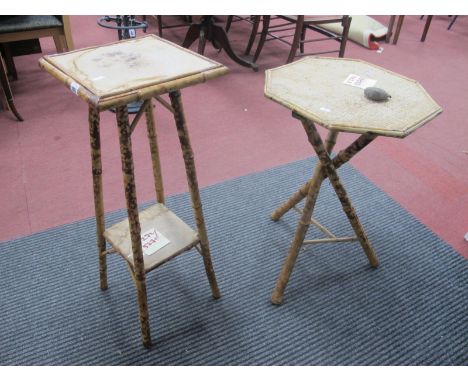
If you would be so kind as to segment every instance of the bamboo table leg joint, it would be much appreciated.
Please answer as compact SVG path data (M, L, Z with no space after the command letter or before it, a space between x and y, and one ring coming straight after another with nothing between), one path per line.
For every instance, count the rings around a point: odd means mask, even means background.
M138 302L142 344L149 348L151 341L146 286L146 274L181 254L195 247L201 254L213 298L219 298L220 294L213 267L196 174L194 159L182 105L180 90L226 74L229 68L217 62L192 52L151 34L144 37L43 57L39 61L40 67L64 84L77 96L89 105L89 128L96 227L100 288L105 291L108 287L107 276L107 255L115 252L125 260L135 285ZM196 224L196 229L189 226L166 206L155 120L153 113L153 98L174 115ZM100 113L110 109L116 111L122 173L127 212L127 218L109 227L105 227L103 193L100 128ZM143 117L146 121L147 135L151 155L156 203L139 212L137 198L132 147L132 134ZM141 105L133 120L129 121L127 105L136 101L142 101ZM169 94L170 102L162 97Z
M300 119L307 135L308 139L318 156L319 161L310 180L303 186L272 214L272 219L277 220L290 209L294 209L301 214L294 238L272 294L271 302L276 305L281 304L283 300L283 295L293 269L296 260L300 250L304 245L324 243L359 241L366 255L371 266L375 268L380 264L353 207L345 189L342 184L336 170L345 163L377 137L373 133L367 133L362 135L346 148L342 150L332 159L330 154L336 142L338 132L334 131L329 132L324 144L313 122L293 113L294 117ZM329 179L340 201L342 207L356 235L352 237L337 237L312 217L313 212L323 180L327 178ZM327 235L324 239L305 240L305 236L311 223ZM299 210L295 205L306 198L303 210Z
M136 191L131 136L141 117L145 115L149 143L153 167L154 185L158 204L163 205L165 200L156 130L151 99L146 99L130 125L126 106L116 107L116 115L119 134L123 178L128 217L133 263L124 256L135 284L138 300L142 341L145 347L151 347L151 341L146 286L146 274L150 270L144 260L141 239L141 227ZM197 228L197 234L196 241L185 249L193 247L201 254L214 299L220 298L220 293L213 268L196 175L193 152L191 147L181 99L180 91L174 91L170 93L171 104L181 145ZM95 108L89 107L89 116L93 183L97 231L97 242L99 258L100 278L100 285L102 290L107 290L107 269L106 256L111 253L116 252L122 255L122 251L112 241L110 249L106 249L106 240L110 241L112 227L106 230L104 219L103 194L102 189L102 169L100 145L99 118L99 111Z
M342 58L315 57L307 58L279 67L266 70L264 92L266 97L292 111L293 117L300 120L306 133L308 139L318 157L318 162L311 179L272 213L271 218L275 221L305 198L304 208L292 242L272 295L272 302L277 305L282 302L284 292L299 252L303 245L340 241L344 242L357 240L363 249L371 266L376 268L379 264L377 258L337 173L337 169L359 152L378 136L397 138L404 138L439 115L443 110L430 96L420 83L384 68L361 60ZM354 231L354 236L339 238L311 218L322 182L328 178ZM363 94L363 90L367 85L360 80L368 78L394 96L383 102L373 102ZM357 134L358 138L332 158L331 153L339 132ZM325 235L324 239L304 240L310 223L318 227ZM324 144L314 124L318 124L329 132ZM352 78L359 80L355 83L351 83Z

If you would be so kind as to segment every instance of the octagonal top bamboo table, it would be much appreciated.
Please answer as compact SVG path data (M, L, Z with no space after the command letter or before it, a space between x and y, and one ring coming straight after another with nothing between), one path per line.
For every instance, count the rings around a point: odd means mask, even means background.
M276 221L285 213L291 209L298 211L301 216L294 238L272 295L272 303L280 304L300 249L302 245L335 242L359 241L373 268L378 266L378 260L336 171L342 165L349 160L378 136L403 138L430 121L442 112L441 108L418 82L378 66L359 60L339 58L328 58L320 57L303 59L290 64L266 71L265 96L291 110L294 117L301 121L309 141L318 155L319 161L311 179L272 214L272 219ZM356 235L352 237L338 237L312 217L316 201L323 180L328 177L336 193ZM340 151L332 160L331 153L339 132L355 133L360 135L351 145ZM364 89L369 86L378 87L390 94L391 98L380 102L372 101L365 96ZM324 233L324 238L312 240L304 240L311 223ZM316 129L315 122L329 130L325 144ZM303 210L299 210L296 206L303 198L307 198Z
M89 104L89 120L94 198L97 228L97 241L100 270L100 285L102 290L107 289L107 274L106 255L115 252L123 257L130 269L137 290L143 346L149 347L151 342L145 278L147 273L185 251L195 247L202 255L213 297L218 298L220 294L213 269L199 191L194 160L182 104L180 89L198 84L227 73L227 67L153 35L145 37L43 57L39 62L40 66L64 84L74 93ZM181 146L197 229L192 229L164 205L164 194L157 138L153 113L153 98L173 114ZM128 218L106 229L104 219L100 133L100 112L111 108L115 108L119 135L123 178ZM139 213L137 200L131 139L131 135L144 113L152 161L157 203ZM142 240L146 232L154 232L148 237L164 236L169 242L153 253L144 255ZM142 100L142 105L131 123L129 122L127 104ZM170 103L162 97L165 92L169 94ZM106 247L106 240L111 247Z

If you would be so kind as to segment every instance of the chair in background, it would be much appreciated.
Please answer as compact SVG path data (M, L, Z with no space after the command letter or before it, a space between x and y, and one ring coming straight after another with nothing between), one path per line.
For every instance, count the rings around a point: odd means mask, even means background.
M1 89L4 95L6 103L5 107L8 107L19 121L23 121L22 117L17 110L14 103L13 98L13 94L12 94L8 78L6 66L4 62L3 58L0 53L0 81Z
M227 17L225 29L227 34L229 32L232 22L243 21L252 24L252 29L251 33L244 55L249 55L253 45L255 38L258 33L259 23L260 25L261 16L257 15L253 15L245 17L234 15L230 15Z
M448 29L449 31L455 22L458 16L456 15L450 17L452 17L452 18L450 23L447 29Z
M0 44L24 40L34 39L44 37L53 37L56 48L58 52L73 50L74 48L69 20L69 16L34 15L30 16L2 16L0 19Z
M402 15L398 16L397 24L395 32L393 39L393 44L396 45L400 34L404 19L405 15ZM386 40L387 44L390 40L393 34L393 28L396 16L392 15L390 18ZM423 42L425 41L433 16L429 15L427 17L422 36L420 41ZM421 16L421 20L423 17L425 16Z
M15 107L11 90L8 80L8 75L13 79L17 79L16 69L13 60L13 56L17 55L40 52L40 45L38 41L36 45L33 41L43 37L53 37L57 52L62 52L74 49L69 20L69 16L37 15L27 15L23 16L0 16L0 51L3 57L1 60L0 74L1 86L9 107L18 120L22 121L23 119ZM31 41L33 44L23 44Z
M298 48L301 56L306 55L333 53L338 52L340 57L344 57L345 50L351 21L351 17L347 15L339 16L319 16L315 17L302 15L296 16L291 16L279 15L274 19L280 19L285 21L285 23L281 23L270 27L271 16L263 16L263 27L260 33L260 39L252 62L256 62L261 52L266 41L277 40L287 44L291 46L290 52L286 62L291 63L297 55ZM322 41L330 39L339 42L339 49L319 52L305 53L304 48L305 43ZM343 30L341 34L334 33L326 29L326 24L331 24L333 23L341 23ZM306 34L307 30L313 30L327 37L317 38L306 40ZM286 32L288 31L295 31L291 34L277 35L276 32ZM291 42L286 38L293 37ZM267 39L268 35L271 38Z

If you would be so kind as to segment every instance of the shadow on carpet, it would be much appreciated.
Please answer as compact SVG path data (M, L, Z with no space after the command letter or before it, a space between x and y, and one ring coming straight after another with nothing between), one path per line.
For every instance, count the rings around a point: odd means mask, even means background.
M315 161L310 159L242 177L202 189L202 198L215 269L223 298L212 300L201 258L196 251L189 252L148 274L147 282L153 349L145 350L141 344L135 290L125 263L118 255L108 257L109 291L100 291L94 219L88 219L0 244L0 365L6 365L406 365L459 365L468 364L467 261L348 164L340 170L342 179L381 262L379 269L371 269L359 243L326 244L308 247L301 252L285 294L284 304L279 307L270 304L269 298L294 233L298 216L293 210L275 224L268 215L310 176ZM314 216L338 234L351 234L352 230L331 187L327 183L322 190ZM168 198L168 207L194 227L188 195L183 194ZM122 210L107 215L108 225L119 220L127 213ZM319 235L311 228L308 237Z

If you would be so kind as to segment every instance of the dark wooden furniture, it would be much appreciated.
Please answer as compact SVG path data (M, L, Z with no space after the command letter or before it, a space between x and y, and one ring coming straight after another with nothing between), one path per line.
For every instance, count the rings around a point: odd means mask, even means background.
M1 86L9 107L18 120L22 121L23 119L15 107L11 90L8 80L8 76L14 80L18 79L14 63L13 58L16 54L26 54L32 52L40 52L40 46L37 39L44 37L53 37L57 52L64 52L73 49L73 44L69 20L69 16L37 15L23 15L21 16L0 16L0 50L3 57L1 64L0 73Z
M53 37L57 52L64 52L74 49L70 25L69 16L33 15L35 16L2 16L0 19L0 44L15 41L34 39L44 37Z
M245 60L239 57L233 50L231 46L225 28L214 23L214 16L209 15L207 16L198 16L200 17L193 16L193 21L190 26L182 45L183 47L188 48L198 39L199 40L198 49L198 53L203 55L206 43L206 41L210 41L216 49L223 49L232 60L240 65L253 69L254 71L258 71L258 66L254 63Z
M17 110L13 100L13 95L10 86L7 73L7 69L2 56L0 55L0 83L2 92L6 102L6 108L7 106L19 121L23 121L22 117Z
M220 64L153 35L147 37L125 40L112 44L44 57L40 61L41 67L67 86L74 93L89 104L89 120L94 198L97 227L97 241L100 275L100 286L103 291L108 288L106 255L116 252L127 262L136 287L139 309L142 340L144 347L150 347L151 341L146 286L146 274L157 267L192 248L196 248L202 256L213 297L219 298L220 294L212 264L207 232L205 225L194 160L181 98L180 89L198 84L225 74L228 69ZM173 114L181 146L197 230L192 229L166 207L152 101L154 98ZM100 112L115 107L119 134L122 170L128 218L106 229L104 218L100 132ZM157 203L139 213L134 172L131 135L143 114L145 117L153 167L153 172ZM168 244L151 255L143 255L141 233L155 229L170 240ZM144 102L130 124L126 105L137 100ZM161 97L169 93L170 103ZM110 248L106 248L106 242L110 244Z
M180 23L168 24L163 23L163 19L161 15L154 15L153 17L155 18L157 27L158 29L158 35L163 38L163 30L166 29L170 29L184 27L188 27L192 21L192 16L178 16L183 19Z
M250 23L252 26L251 34L247 45L244 53L245 57L249 55L255 41L256 35L257 35L261 19L261 15L253 15L244 17L235 15L228 15L226 22L226 26L225 28L227 33L228 33L233 22L237 22L241 21Z
M286 63L292 62L297 55L298 49L301 56L319 54L338 53L338 57L344 57L345 51L351 20L351 16L320 16L314 17L301 15L295 16L278 15L276 18L286 22L270 26L271 16L266 15L262 17L263 19L263 25L258 45L254 57L253 62L257 61L266 41L275 40L288 44L291 48ZM321 41L331 39L339 42L339 49L319 52L305 53L304 45L307 43ZM322 26L333 23L341 23L343 29L342 34L337 34L327 30ZM326 37L306 39L307 30L312 30ZM288 32L285 34L278 34L278 32ZM289 41L292 36L292 42Z
M401 31L405 16L403 15L398 16L398 18L395 33L393 33L393 29L396 17L395 15L391 15L389 20L388 31L386 38L386 42L389 43L393 34L393 44L396 45L398 41L399 37ZM425 41L433 16L427 16L420 42L424 42Z
M453 25L456 21L458 17L457 15L450 16L452 17L452 18L447 29L449 30L451 29Z

